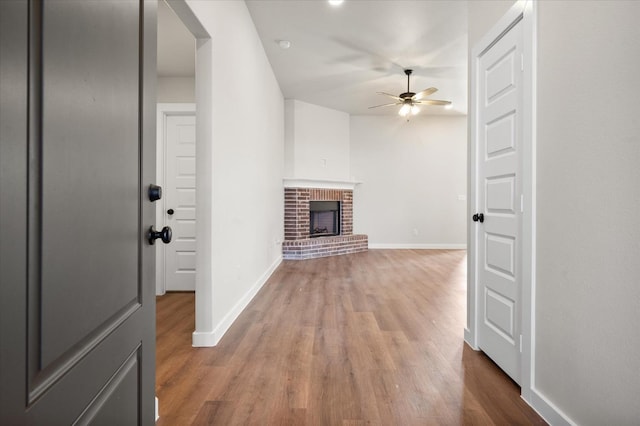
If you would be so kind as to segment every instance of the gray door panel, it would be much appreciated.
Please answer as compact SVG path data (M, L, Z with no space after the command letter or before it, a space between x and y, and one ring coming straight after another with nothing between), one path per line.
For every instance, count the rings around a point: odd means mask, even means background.
M145 193L155 174L155 1L128 0L55 0L39 1L13 0L0 2L0 89L1 97L0 122L0 256L0 424L151 424L154 420L155 320L154 251L144 238L154 219L153 206Z
M28 12L27 3L0 1L0 424L11 424L11 420L22 416L26 391L26 359L24 350L13 350L25 347L26 321L19 320L26 312L27 293L25 274L26 269L27 187L27 143L28 72L28 34L27 30Z
M44 368L64 357L67 350L79 343L82 347L93 340L90 336L111 323L126 318L110 318L115 313L139 302L137 249L139 204L138 171L139 154L138 137L138 82L139 30L138 3L120 1L116 7L108 2L80 2L76 1L47 1L43 3L42 62L43 74L42 97L42 257L41 261L42 345L39 350ZM86 303L69 306L69 295ZM76 348L65 355L71 357L81 348Z

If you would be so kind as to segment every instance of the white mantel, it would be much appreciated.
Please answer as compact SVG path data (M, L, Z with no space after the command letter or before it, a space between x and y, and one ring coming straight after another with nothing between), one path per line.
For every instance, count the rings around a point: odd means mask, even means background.
M360 184L363 182L322 179L289 178L283 178L284 188L310 188L329 189L350 190L354 190L356 185Z

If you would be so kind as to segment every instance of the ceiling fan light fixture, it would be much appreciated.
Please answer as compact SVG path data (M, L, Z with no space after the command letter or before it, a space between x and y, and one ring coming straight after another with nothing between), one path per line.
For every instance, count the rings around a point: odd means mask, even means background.
M418 106L414 105L411 106L411 111L412 115L415 115L419 113L420 109Z
M453 107L452 103L450 103L446 105L445 106L444 108L448 110L452 109Z
M412 109L411 105L407 103L405 103L400 109L398 113L401 116L407 116Z

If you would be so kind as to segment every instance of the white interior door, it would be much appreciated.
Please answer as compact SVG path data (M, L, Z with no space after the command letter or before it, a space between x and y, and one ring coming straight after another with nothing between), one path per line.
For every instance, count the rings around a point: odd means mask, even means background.
M165 125L165 181L164 222L172 228L173 234L172 243L165 246L164 270L166 291L195 291L196 217L196 200L195 149L196 145L195 113L186 115L167 115Z
M521 290L522 178L522 108L523 104L522 25L521 21L514 26L478 58L478 99L477 170L476 189L478 213L482 213L484 221L476 216L477 246L478 314L478 346L518 383L520 383L521 359Z

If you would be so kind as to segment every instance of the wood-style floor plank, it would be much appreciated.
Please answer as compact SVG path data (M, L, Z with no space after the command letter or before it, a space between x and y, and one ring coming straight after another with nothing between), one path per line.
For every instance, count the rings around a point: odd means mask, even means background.
M160 403L159 426L178 425L483 425L546 424L520 397L518 387L482 353L471 350L462 340L466 318L466 252L459 250L371 250L363 253L302 261L284 261L215 348L191 348L191 334L194 328L194 293L172 293L157 298L157 359L156 390Z

